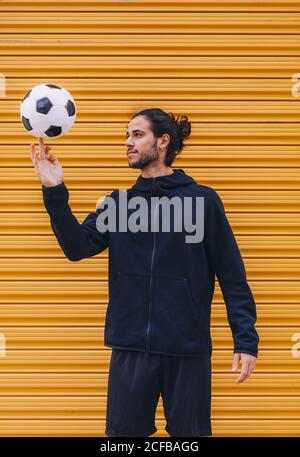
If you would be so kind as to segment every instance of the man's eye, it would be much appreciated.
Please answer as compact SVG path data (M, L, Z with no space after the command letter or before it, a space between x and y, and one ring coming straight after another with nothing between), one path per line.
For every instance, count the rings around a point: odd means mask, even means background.
M143 135L141 133L137 133L134 135ZM128 136L130 135L126 135L126 138L130 137Z

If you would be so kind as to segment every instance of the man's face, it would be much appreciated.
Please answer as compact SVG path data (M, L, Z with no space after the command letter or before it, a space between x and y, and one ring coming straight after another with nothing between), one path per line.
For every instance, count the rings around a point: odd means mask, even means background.
M159 157L157 149L158 143L158 139L155 138L150 128L149 121L143 116L138 116L130 121L126 134L127 140L125 144L127 148L128 162L129 167L134 168L142 169L151 162L158 161ZM132 153L129 151L135 151Z

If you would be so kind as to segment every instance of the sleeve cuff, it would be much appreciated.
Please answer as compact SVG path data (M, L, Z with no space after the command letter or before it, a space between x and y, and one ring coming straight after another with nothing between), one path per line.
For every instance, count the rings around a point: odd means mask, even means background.
M68 201L69 197L69 193L67 188L64 182L54 186L47 187L43 185L42 186L42 190L44 203L47 209L53 208L52 207L52 206L56 207L58 205L62 202Z
M62 190L60 189L66 188L65 183L63 182L59 184L54 186L44 186L42 183L42 189L44 193L44 191L47 192L57 192L57 190Z
M258 350L257 352L251 351L247 349L234 349L233 353L243 353L248 354L253 356L258 357Z

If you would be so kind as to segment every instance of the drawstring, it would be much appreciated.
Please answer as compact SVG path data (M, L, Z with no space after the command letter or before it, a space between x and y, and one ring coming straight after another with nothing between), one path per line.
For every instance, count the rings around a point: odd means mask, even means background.
M154 187L154 183L156 178L154 176L152 179L152 187L148 194L149 197L151 197L153 193Z

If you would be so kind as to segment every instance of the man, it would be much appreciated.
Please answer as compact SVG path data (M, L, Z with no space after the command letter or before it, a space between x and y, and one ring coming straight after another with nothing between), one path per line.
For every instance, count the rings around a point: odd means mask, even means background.
M167 423L166 429L171 436L211 436L211 366L212 344L210 333L211 303L214 291L216 274L223 294L234 343L233 371L242 361L242 369L237 381L239 383L250 377L255 367L259 338L255 328L256 316L255 302L247 282L243 261L219 196L212 188L199 184L181 169L172 169L172 162L184 146L183 140L190 135L191 125L185 115L180 122L160 109L154 108L134 113L128 125L126 144L129 167L141 169L141 173L135 183L126 193L114 190L95 211L89 214L80 225L68 204L68 191L64 182L63 171L58 159L50 154L50 148L39 139L39 158L33 143L31 153L37 176L41 179L44 203L50 217L52 229L68 260L75 261L96 255L109 247L109 300L105 323L104 345L112 348L107 399L106 435L111 436L148 436L155 433L155 411L161 393ZM203 237L188 238L186 224L179 231L174 228L183 213L197 222L191 226L197 230L204 223ZM163 197L169 202L176 197L179 204L189 202L189 212L173 205L173 219L157 200ZM134 199L139 199L140 205L146 202L146 212L142 213L140 230L136 230L137 220L132 210ZM120 230L125 204L128 226ZM170 222L169 230L162 230L160 222ZM104 222L109 219L114 221L104 229ZM114 216L110 208L116 209Z

